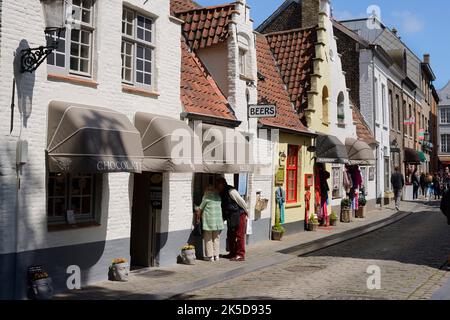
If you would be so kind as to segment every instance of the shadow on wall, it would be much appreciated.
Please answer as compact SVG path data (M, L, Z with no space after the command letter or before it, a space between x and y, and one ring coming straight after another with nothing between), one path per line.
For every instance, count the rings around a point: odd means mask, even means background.
M18 48L16 49L14 61L14 75L16 82L17 88L18 106L22 119L22 124L24 128L27 128L27 124L28 120L32 113L33 95L35 83L35 72L31 73L27 72L22 74L22 51L30 48L30 47L26 39L21 40Z

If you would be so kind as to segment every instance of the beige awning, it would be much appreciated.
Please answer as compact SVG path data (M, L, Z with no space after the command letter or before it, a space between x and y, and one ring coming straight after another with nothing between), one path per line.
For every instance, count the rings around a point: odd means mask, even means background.
M135 125L141 135L144 156L143 167L143 171L156 172L193 172L202 170L202 150L200 137L196 136L191 128L184 122L174 118L146 113L138 112L135 117Z
M203 152L203 171L211 173L232 173L249 172L253 171L254 166L253 157L253 152L249 138L242 133L234 129L202 124L203 140L202 148Z
M374 155L374 151L366 142L352 138L346 138L346 147L350 165L376 165L376 159Z
M48 125L47 148L48 164L50 172L104 173L111 172L141 172L141 165L143 157L142 147L139 133L128 118L122 113L105 108L65 102L54 101L49 104L48 115Z

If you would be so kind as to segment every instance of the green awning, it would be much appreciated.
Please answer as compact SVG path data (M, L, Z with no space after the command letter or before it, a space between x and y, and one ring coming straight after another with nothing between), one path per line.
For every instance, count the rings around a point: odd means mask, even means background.
M427 162L427 159L425 153L421 151L418 151L419 159L420 157L420 162L425 163Z

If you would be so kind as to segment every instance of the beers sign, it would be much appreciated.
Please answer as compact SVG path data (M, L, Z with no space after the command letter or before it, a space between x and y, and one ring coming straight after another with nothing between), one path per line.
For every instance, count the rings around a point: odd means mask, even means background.
M276 105L265 104L263 105L250 105L249 108L249 118L272 118L276 117L277 113L277 110Z

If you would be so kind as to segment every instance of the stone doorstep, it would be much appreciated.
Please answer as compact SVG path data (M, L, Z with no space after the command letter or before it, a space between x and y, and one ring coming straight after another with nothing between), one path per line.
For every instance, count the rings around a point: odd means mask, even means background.
M133 272L129 283L119 283L103 282L91 285L80 291L57 295L56 299L109 299L113 298L126 299L160 300L177 298L184 294L245 275L316 251L364 235L394 223L410 215L419 204L408 206L407 212L395 212L389 208L382 210L376 209L368 213L367 218L356 221L350 224L339 224L333 232L311 232L287 236L280 242L270 241L270 240L253 245L245 263L236 263L225 260L217 263L200 263L187 269L180 265L165 268L149 269ZM161 278L156 277L150 280L139 277L155 270L162 270L173 271L173 279ZM139 288L138 292L125 291L124 289L133 288L135 280L139 282ZM152 289L153 293L147 292L146 285ZM100 288L102 292L95 292ZM175 286L171 283L180 283ZM179 277L181 271L183 276ZM203 271L198 273L199 269Z

